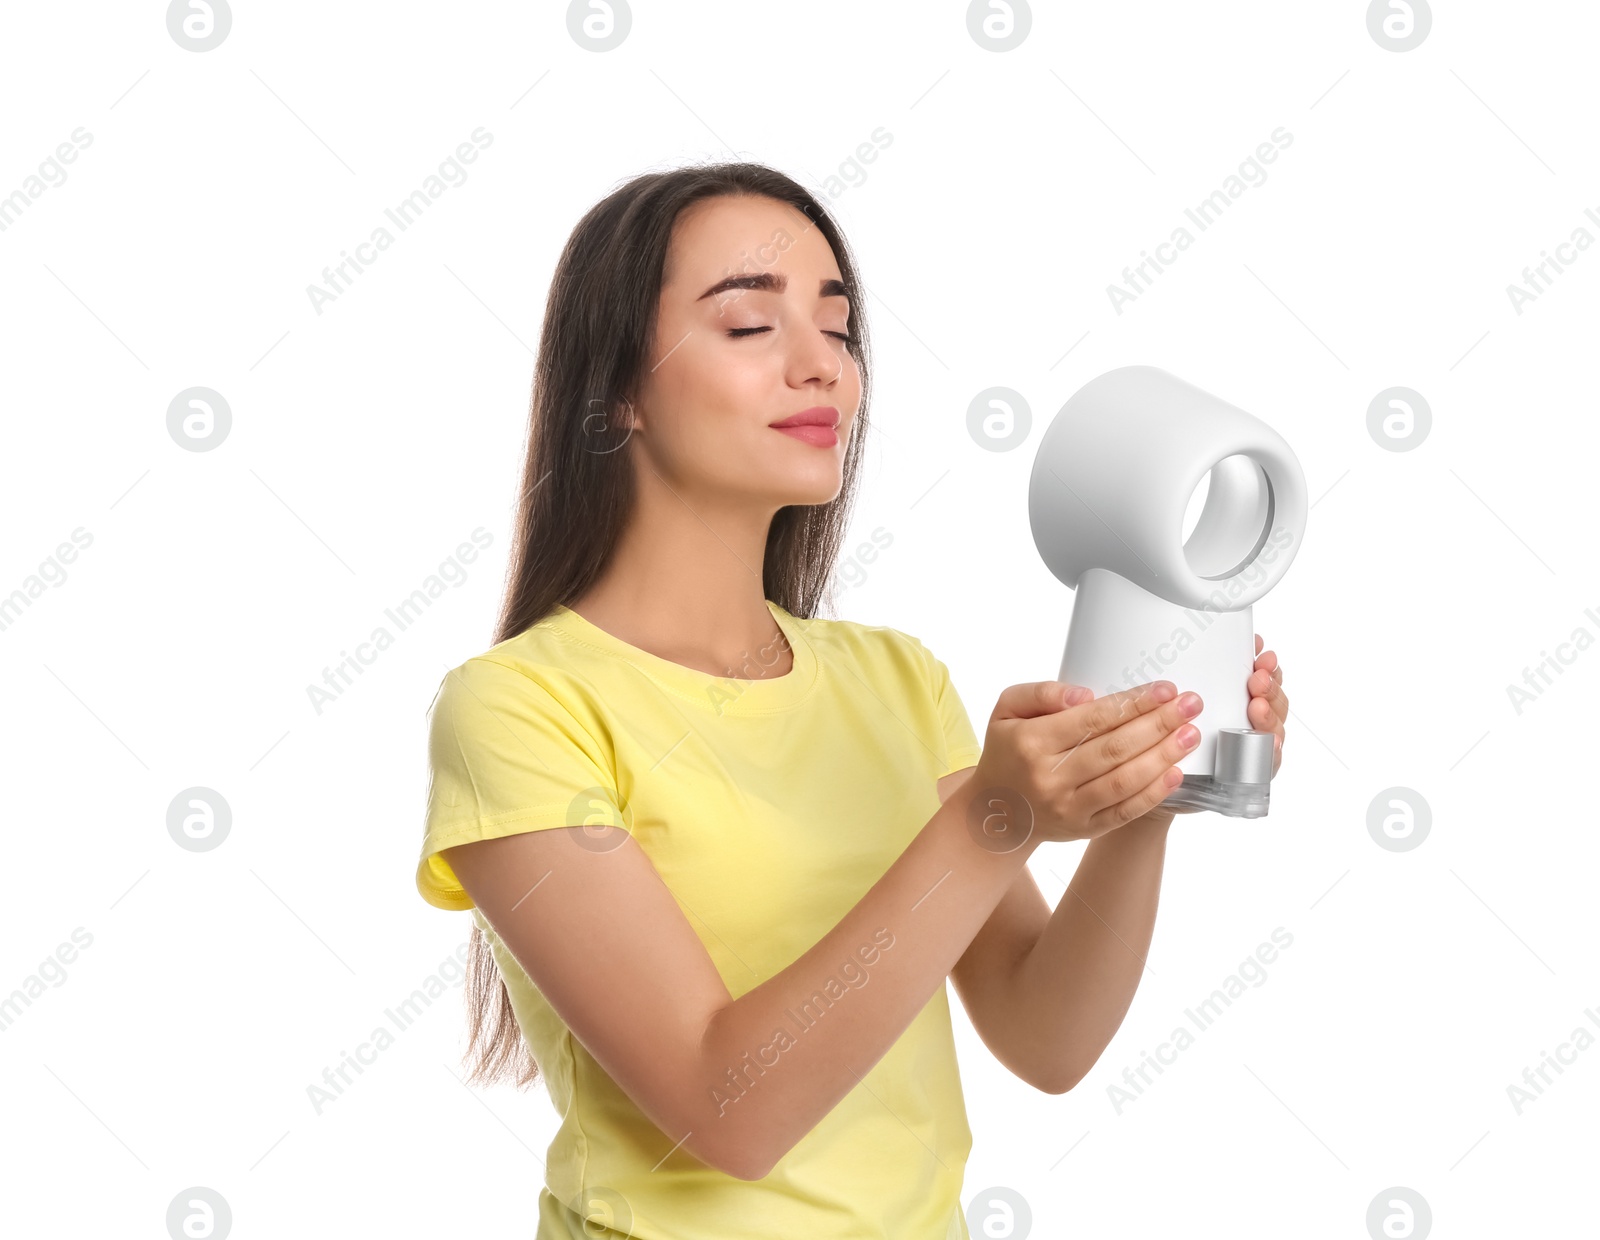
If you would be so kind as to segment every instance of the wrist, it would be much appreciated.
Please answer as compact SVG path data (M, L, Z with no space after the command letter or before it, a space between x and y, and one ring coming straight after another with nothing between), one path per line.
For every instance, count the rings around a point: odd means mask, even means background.
M1023 865L1044 840L1026 800L1004 786L984 786L975 767L963 783L957 786L941 808L971 841L978 860L1004 865Z
M1164 845L1170 828L1175 818L1174 812L1159 807L1094 840L1092 844L1106 843L1115 846L1131 847L1155 844Z

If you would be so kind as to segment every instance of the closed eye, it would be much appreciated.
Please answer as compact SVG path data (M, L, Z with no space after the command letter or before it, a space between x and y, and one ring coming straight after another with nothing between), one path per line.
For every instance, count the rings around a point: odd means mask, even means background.
M757 326L759 327L739 328L729 329L728 336L736 338L742 338L755 333L773 330L768 326ZM848 345L854 345L854 340L848 333L830 332L823 333L839 339Z

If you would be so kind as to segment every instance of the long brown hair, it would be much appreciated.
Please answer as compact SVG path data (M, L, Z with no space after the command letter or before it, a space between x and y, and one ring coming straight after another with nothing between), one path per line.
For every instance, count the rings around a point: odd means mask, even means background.
M591 208L576 225L558 261L548 295L535 366L525 462L502 607L492 643L509 639L584 593L601 573L634 510L633 476L624 447L631 429L631 403L650 357L669 241L678 214L698 200L724 195L765 197L794 206L829 241L851 304L852 354L859 366L862 392L836 498L825 504L783 506L772 519L762 564L765 596L795 616L813 618L823 604L832 609L832 574L848 526L864 445L870 389L868 338L860 282L850 248L830 215L811 193L787 175L755 162L727 162L643 174L625 183ZM488 1084L511 1077L519 1088L533 1083L540 1071L517 1026L509 994L481 927L473 925L465 986L470 1028L468 1081Z

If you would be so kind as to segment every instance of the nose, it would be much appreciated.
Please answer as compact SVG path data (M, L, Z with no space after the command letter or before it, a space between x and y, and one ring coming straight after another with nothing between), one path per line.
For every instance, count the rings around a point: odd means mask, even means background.
M789 380L795 386L803 386L810 383L820 383L830 388L842 377L846 363L843 343L819 329L807 328L790 338L795 341L789 364Z

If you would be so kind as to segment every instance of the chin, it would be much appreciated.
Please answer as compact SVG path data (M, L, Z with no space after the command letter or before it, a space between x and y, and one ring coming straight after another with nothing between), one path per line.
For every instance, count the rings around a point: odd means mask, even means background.
M770 488L770 493L775 495L779 504L783 506L796 505L812 506L830 503L839 493L842 486L842 478L836 469L823 476L805 479L789 478Z

